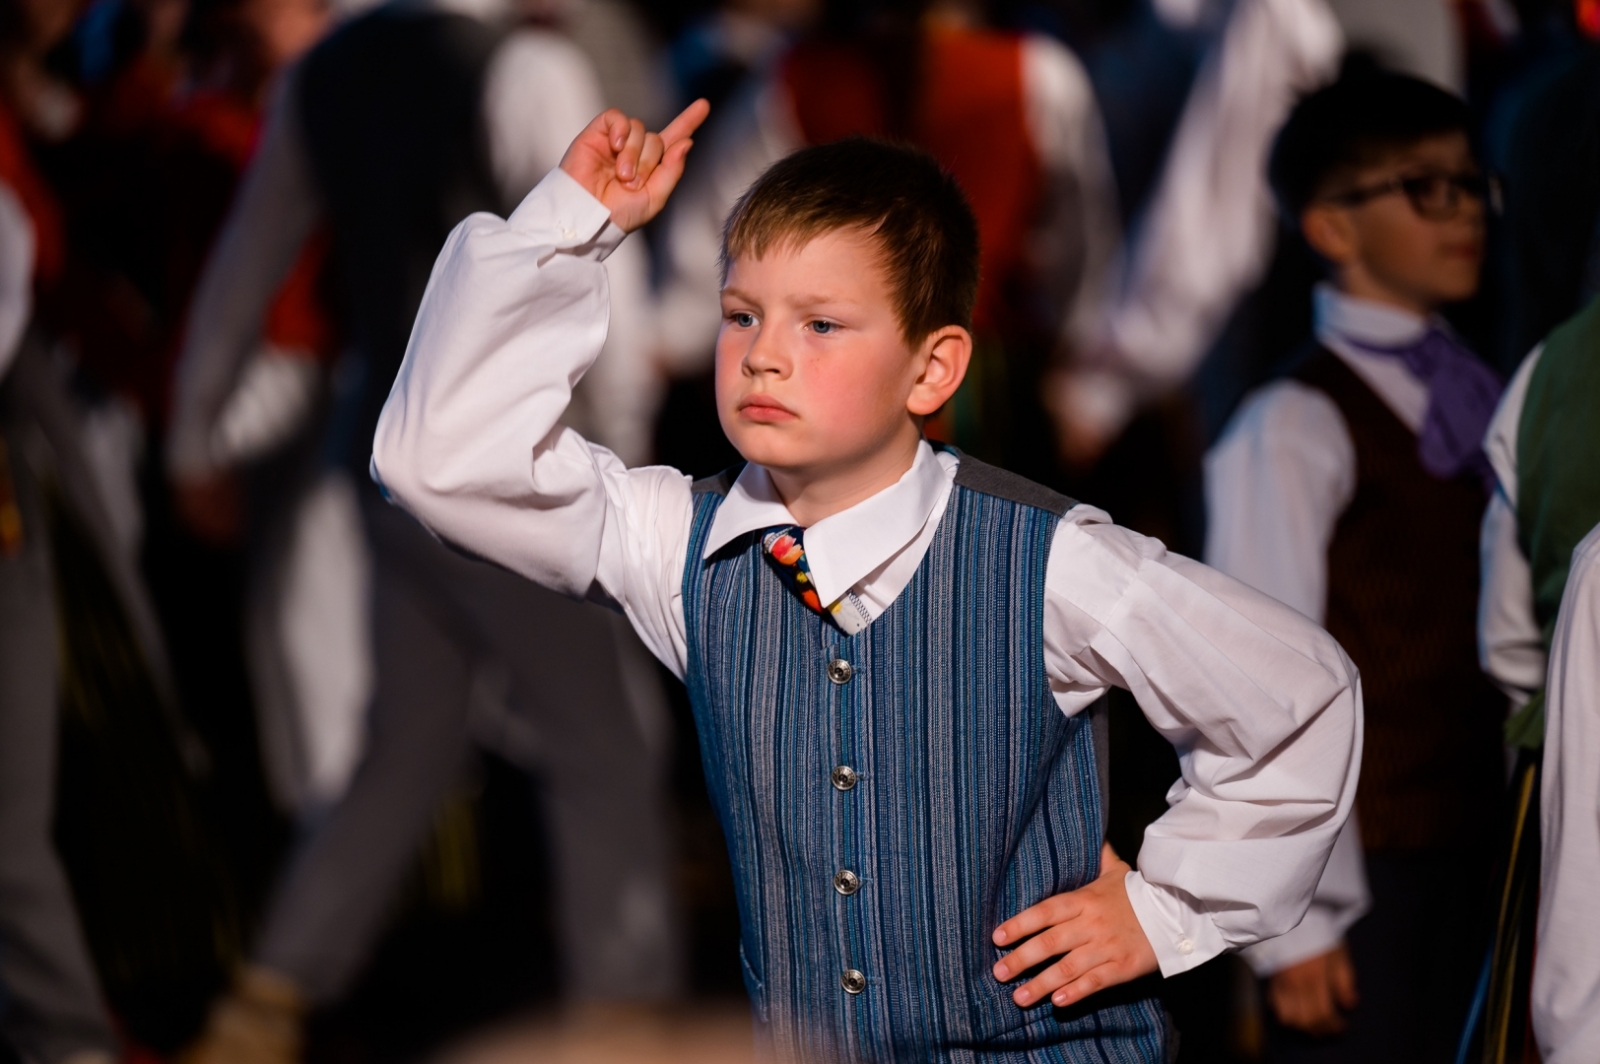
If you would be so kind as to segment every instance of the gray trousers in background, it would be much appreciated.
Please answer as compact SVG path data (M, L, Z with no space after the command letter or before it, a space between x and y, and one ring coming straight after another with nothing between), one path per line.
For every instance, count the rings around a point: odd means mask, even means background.
M48 540L37 486L20 452L20 433L8 433L9 467L23 521L23 550L17 557L0 557L0 1027L25 1060L53 1064L77 1053L92 1051L115 1054L118 1049L64 871L53 840L59 723L58 712L56 615Z
M406 515L367 491L362 504L373 556L373 632L376 673L366 752L348 790L299 849L270 908L256 961L293 979L316 1004L334 1000L348 989L376 944L410 864L427 836L433 816L476 745L487 748L541 777L552 855L563 996L570 1001L635 1001L668 999L682 988L682 938L669 883L670 830L664 797L666 744L626 689L617 618L598 607L569 600L506 571L450 552Z

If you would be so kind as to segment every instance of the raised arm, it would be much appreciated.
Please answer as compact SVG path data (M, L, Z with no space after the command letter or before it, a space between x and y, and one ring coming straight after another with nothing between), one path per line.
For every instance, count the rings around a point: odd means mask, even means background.
M474 214L453 230L436 262L405 357L376 430L372 473L389 495L444 539L573 597L598 594L620 603L657 657L681 670L682 626L673 576L681 571L690 497L684 477L668 469L626 470L613 454L558 425L577 382L593 362L606 338L608 289L603 260L624 236L658 213L681 173L691 134L707 111L699 102L657 136L615 110L599 116L576 138L563 161L505 221L488 214Z

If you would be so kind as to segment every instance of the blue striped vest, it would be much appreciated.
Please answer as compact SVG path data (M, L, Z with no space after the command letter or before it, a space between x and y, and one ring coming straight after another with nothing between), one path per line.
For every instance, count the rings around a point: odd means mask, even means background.
M1042 646L1046 562L1059 517L1073 502L1011 474L963 457L946 511L918 573L887 611L862 632L848 637L803 606L770 569L755 533L739 538L702 561L706 540L732 474L697 483L683 592L688 638L687 676L709 789L729 845L740 908L744 973L754 1008L781 1058L811 1062L1158 1062L1166 1058L1165 1018L1157 1002L1125 987L1068 1009L1019 1008L989 970L1001 955L989 938L997 923L1048 896L1080 887L1096 876L1105 822L1094 713L1065 718L1049 691Z

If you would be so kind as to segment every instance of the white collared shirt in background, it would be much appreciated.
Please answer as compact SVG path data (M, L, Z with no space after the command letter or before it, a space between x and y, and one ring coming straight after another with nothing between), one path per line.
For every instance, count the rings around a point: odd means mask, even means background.
M1275 381L1249 394L1204 462L1208 528L1205 556L1207 563L1295 608L1319 624L1324 622L1328 578L1327 555L1338 521L1354 497L1358 476L1355 446L1338 406L1325 392L1291 379ZM1413 434L1420 433L1429 401L1428 386L1397 357L1371 354L1356 346L1399 347L1419 339L1434 322L1400 309L1350 297L1323 283L1314 293L1315 338L1346 364ZM1293 932L1250 949L1244 956L1264 976L1332 950L1371 904L1354 816L1323 877L1307 917Z
M1576 1064L1600 1059L1600 924L1592 898L1600 875L1600 720L1600 626L1596 619L1600 593L1600 536L1593 532L1575 549L1550 652L1547 657L1535 613L1531 568L1518 540L1516 510L1519 496L1518 435L1530 381L1541 359L1542 345L1524 359L1508 386L1486 436L1485 448L1498 482L1482 531L1483 572L1479 614L1480 660L1486 672L1519 704L1544 687L1545 737L1541 802L1541 887L1535 964L1530 1002L1535 1035L1546 1064Z
M1177 747L1183 778L1172 786L1169 811L1150 827L1127 891L1166 975L1292 927L1299 920L1352 801L1361 745L1360 687L1354 668L1332 638L1289 608L1079 505L1059 523L1047 563L1043 653L1050 686L1063 712L1077 713L1114 685L1129 688L1150 722ZM694 504L687 476L665 467L627 468L614 455L559 424L573 385L596 359L606 334L607 286L602 260L622 239L604 207L559 169L544 180L506 221L479 214L456 228L442 252L374 443L373 472L390 496L441 536L556 590L614 603L657 657L681 677L687 657L682 588ZM875 613L894 600L912 576L948 499L955 463L926 447L899 483L807 530L808 561L827 595L849 589ZM797 524L756 472L724 503L719 533L755 521Z
M1545 708L1546 725L1541 800L1542 863L1535 958L1530 1004L1535 1035L1545 1064L1589 1064L1600 1059L1600 911L1593 896L1600 881L1600 530L1596 528L1576 547L1552 642Z

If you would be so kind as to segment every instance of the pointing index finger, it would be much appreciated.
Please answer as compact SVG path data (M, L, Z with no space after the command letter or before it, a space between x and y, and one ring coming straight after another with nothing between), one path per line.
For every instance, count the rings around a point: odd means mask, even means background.
M664 147L669 147L678 141L692 135L709 115L710 105L708 101L702 98L696 100L687 107L664 128L659 135Z

